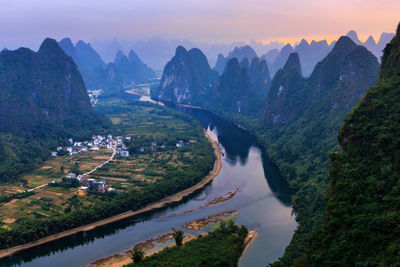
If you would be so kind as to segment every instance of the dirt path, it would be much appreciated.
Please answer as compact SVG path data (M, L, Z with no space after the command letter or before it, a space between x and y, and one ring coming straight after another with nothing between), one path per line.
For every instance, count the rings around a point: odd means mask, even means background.
M115 156L117 151L116 149L116 145L114 145L113 148L113 152L109 159L105 162L96 167L90 171L83 174L88 175L92 173L98 169L102 167L106 164L107 164L114 159ZM47 185L49 184L47 183L42 185L41 185L31 189L25 190L29 192L48 186Z
M92 173L98 169L109 163L109 162L113 160L116 155L117 152L116 145L114 142L113 148L113 152L109 159L105 162L91 170L91 171L84 173L84 175L88 175Z
M216 142L213 142L205 131L205 134L212 144L217 159L214 164L214 167L206 177L197 184L185 190L163 199L157 202L151 204L141 209L134 211L128 211L118 215L98 221L94 223L69 230L48 236L41 239L17 246L6 249L0 250L0 258L8 256L20 251L53 241L65 237L81 232L89 231L97 227L101 226L124 219L130 217L138 215L157 209L162 208L165 204L173 202L179 202L186 196L204 187L210 182L218 175L220 171L222 166L221 156Z

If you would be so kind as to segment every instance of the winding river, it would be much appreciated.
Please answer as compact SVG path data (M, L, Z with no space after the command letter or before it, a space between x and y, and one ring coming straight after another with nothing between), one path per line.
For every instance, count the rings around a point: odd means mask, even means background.
M291 197L286 183L279 174L276 168L271 164L253 135L230 122L203 109L182 108L182 110L198 119L202 125L213 139L220 142L224 156L222 158L222 169L220 173L209 185L186 201L165 209L152 212L143 216L126 219L113 224L97 228L91 231L74 235L24 251L0 260L0 266L85 266L98 259L129 249L136 243L170 232L172 228L180 228L191 233L182 227L185 223L207 217L213 214L230 210L236 210L238 214L236 222L257 231L257 236L249 246L240 261L238 266L264 266L282 256L285 248L289 243L297 225L291 207ZM216 198L238 189L237 193L230 199L215 205L205 206L205 204Z

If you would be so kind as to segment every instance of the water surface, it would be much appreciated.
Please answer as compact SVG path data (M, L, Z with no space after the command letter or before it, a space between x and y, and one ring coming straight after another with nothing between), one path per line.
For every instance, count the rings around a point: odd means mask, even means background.
M199 109L184 108L183 111L197 118L213 139L221 143L223 152L221 172L212 182L201 191L186 201L175 206L137 217L129 218L116 223L98 228L88 232L74 235L15 254L0 261L1 266L17 265L26 266L55 266L59 267L68 266L84 266L98 259L129 249L136 243L170 232L172 228L180 228L190 233L191 232L181 227L184 223L207 217L213 214L230 210L237 210L239 214L236 220L237 224L242 224L251 230L256 230L258 235L248 248L239 262L239 266L264 266L282 256L285 248L289 243L297 225L293 214L290 201L291 197L286 183L279 174L277 170L268 160L262 148L256 141L255 137L248 132L232 123L205 110ZM232 199L213 206L201 207L215 198L236 190L240 189ZM193 209L191 213L182 213Z

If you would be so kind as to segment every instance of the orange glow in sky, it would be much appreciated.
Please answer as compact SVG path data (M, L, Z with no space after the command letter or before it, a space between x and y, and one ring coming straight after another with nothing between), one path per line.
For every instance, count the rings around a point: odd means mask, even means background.
M400 0L255 0L112 0L70 0L66 1L56 0L2 0L0 12L0 24L7 27L0 27L0 48L5 44L17 42L22 43L34 40L38 42L49 36L58 39L68 36L74 39L90 40L94 38L101 39L119 38L124 39L142 39L158 36L167 39L186 39L197 42L219 43L224 42L256 40L270 41L277 40L294 42L303 39L327 39L331 41L351 30L356 30L360 38L364 40L371 34L377 40L382 32L394 32L400 19Z

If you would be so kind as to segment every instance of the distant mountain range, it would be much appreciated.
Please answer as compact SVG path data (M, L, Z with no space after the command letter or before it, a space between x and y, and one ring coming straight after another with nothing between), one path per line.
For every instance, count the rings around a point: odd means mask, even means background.
M299 55L295 52L290 54L289 58L284 67L278 71L271 82L271 86L267 94L264 119L265 123L271 126L288 124L296 120L302 116L312 116L316 114L315 105L319 105L318 112L326 109L326 113L350 108L359 100L364 93L377 79L379 64L375 56L369 51L362 46L358 46L350 39L346 37L341 37L332 50L324 59L317 64L311 75L308 79L303 78L300 63Z
M394 33L382 33L377 43L372 36L369 36L367 40L364 43L360 41L356 32L352 30L347 33L347 36L351 39L358 45L362 45L364 46L370 51L380 60L382 55L383 55L383 50L388 43L392 40L395 35Z
M188 49L195 48L201 49L208 59L210 65L214 66L217 60L218 54L227 54L236 47L245 46L245 42L220 43L196 43L186 40L168 40L158 37L154 37L147 40L135 40L137 41L119 40L114 39L109 41L95 40L92 43L93 47L100 53L105 62L110 62L114 59L115 53L119 50L126 52L130 49L134 50L148 66L157 71L162 71L167 62L174 56L175 51L177 46L182 46ZM271 42L266 44L252 40L249 44L258 54L263 54L272 49L281 48L284 44L280 42Z
M118 51L115 57L114 62L107 65L106 72L107 81L105 82L110 86L121 86L125 87L137 83L142 83L155 78L156 76L155 72L146 65L141 60L132 49L126 57L122 51Z
M72 58L77 65L84 79L86 86L90 89L99 89L122 88L137 83L142 83L155 78L155 72L144 64L134 51L130 50L128 57L123 54L120 50L116 51L114 62L107 64L106 65L100 56L91 46L91 45L82 41L78 41L75 46L74 46L69 38L65 38L59 42L60 47L64 50L64 52Z
M210 68L206 56L198 49L191 49L188 51L180 45L176 51L175 55L166 65L158 88L153 88L151 92L153 97L164 101L183 104L200 105L204 106L209 105L214 105L224 110L243 112L258 112L262 105L270 80L269 72L265 60L259 60L254 52L249 46L242 49L235 49L231 56L236 55L232 58L228 59L226 67L220 77L216 71ZM250 64L248 60L247 53L253 56ZM235 57L243 58L241 62Z
M78 41L75 46L73 44L70 38L64 38L59 42L59 46L64 50L64 52L72 58L76 64L83 78L88 89L96 89L104 87L104 72L106 65L101 58L97 52L92 48L90 44L82 41Z
M221 54L219 54L217 60L214 70L221 74L223 73L229 59L236 58L240 62L247 58L248 62L251 62L255 57L256 59L257 55L255 51L248 45L247 45L239 47L235 47L233 51L229 52L228 56L226 57L225 57Z
M317 63L327 56L327 55L335 45L337 43L333 41L330 45L324 40L307 42L304 38L300 42L293 47L291 44L284 45L280 50L275 48L260 56L260 58L266 60L271 77L273 77L278 70L282 68L288 59L290 54L294 52L298 54L304 77L309 77ZM376 56L379 61L382 54L382 52L387 43L393 38L394 34L390 33L382 33L377 44L371 35L364 43L359 40L356 31L351 31L346 35L358 45L363 45ZM236 47L231 51L230 51L226 57L222 54L219 54L215 65L213 69L222 74L226 65L228 60L234 57L237 57L240 63L246 56L250 62L257 55L250 45L244 45L246 46Z
M290 44L285 45L280 51L277 49L273 49L259 57L266 61L271 76L273 76L279 69L283 67L288 58L291 53L296 52L299 54L300 60L304 75L307 77L311 74L316 64L328 54L331 48L326 41L321 41L317 42L313 41L309 44L304 38L294 49ZM221 54L219 54L214 70L221 74L223 72L228 60L235 57L241 62L246 56L250 62L258 54L248 45L240 47L237 47L225 57Z

